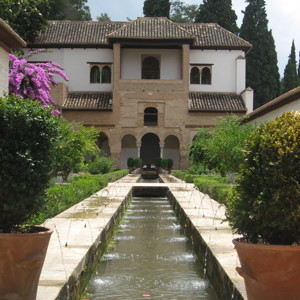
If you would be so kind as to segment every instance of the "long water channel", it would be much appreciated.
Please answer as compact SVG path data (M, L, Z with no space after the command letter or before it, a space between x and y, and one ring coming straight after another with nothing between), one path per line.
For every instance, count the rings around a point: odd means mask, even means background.
M184 228L180 225L168 199L164 198L135 197L131 202L113 238L112 248L104 254L95 271L86 289L84 298L93 300L104 299L126 299L130 300L139 299L175 299L182 300L205 299L216 300L217 298L209 282L205 277L205 272L193 250L192 242L184 235Z

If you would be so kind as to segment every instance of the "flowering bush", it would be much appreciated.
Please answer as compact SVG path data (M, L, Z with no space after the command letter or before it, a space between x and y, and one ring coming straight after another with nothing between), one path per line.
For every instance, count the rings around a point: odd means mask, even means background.
M25 99L38 100L41 104L41 106L48 107L54 104L53 100L50 95L51 85L56 85L57 83L54 75L60 75L63 79L68 80L67 76L65 75L61 66L53 62L41 63L30 63L25 59L20 59L13 54L9 54L10 65L9 74L9 93ZM55 114L59 113L56 109L51 113Z

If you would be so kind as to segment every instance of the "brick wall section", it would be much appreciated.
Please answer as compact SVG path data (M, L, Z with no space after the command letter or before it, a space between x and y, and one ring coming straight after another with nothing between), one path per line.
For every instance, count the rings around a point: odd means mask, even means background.
M1 47L0 48L0 96L4 95L3 94L8 92L8 77L9 65L8 52Z
M52 88L50 94L52 98L54 101L55 105L62 106L62 105L68 94L68 86L63 83L58 83L57 86L53 87Z

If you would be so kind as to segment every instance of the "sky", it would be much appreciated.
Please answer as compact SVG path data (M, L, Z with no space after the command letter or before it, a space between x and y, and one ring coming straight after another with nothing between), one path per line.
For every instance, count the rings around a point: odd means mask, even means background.
M281 76L283 76L284 69L288 61L288 57L290 53L293 39L295 42L297 63L299 62L300 44L300 19L299 15L300 9L300 0L265 0L267 16L269 23L269 29L271 29L275 42L276 49L278 57L278 65ZM88 0L88 5L90 9L93 20L102 13L107 13L112 21L127 21L127 17L133 20L139 17L143 17L143 8L144 0L110 0L106 1L98 0ZM243 15L241 11L245 9L247 3L243 0L232 0L232 7L235 11L238 17L237 23L239 27L242 23ZM180 0L188 4L195 4L199 5L204 1L200 0Z

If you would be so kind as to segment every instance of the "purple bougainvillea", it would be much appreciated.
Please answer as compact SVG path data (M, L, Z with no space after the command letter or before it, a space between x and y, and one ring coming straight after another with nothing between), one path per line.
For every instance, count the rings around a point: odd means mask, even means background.
M63 79L68 80L67 76L64 74L63 69L60 65L53 62L37 63L30 63L25 59L20 59L13 54L9 54L10 67L9 70L9 93L25 99L25 98L40 101L41 105L45 107L49 107L54 104L53 100L50 95L51 85L55 86L57 82L54 75L60 75ZM59 110L53 110L51 114L59 114Z

